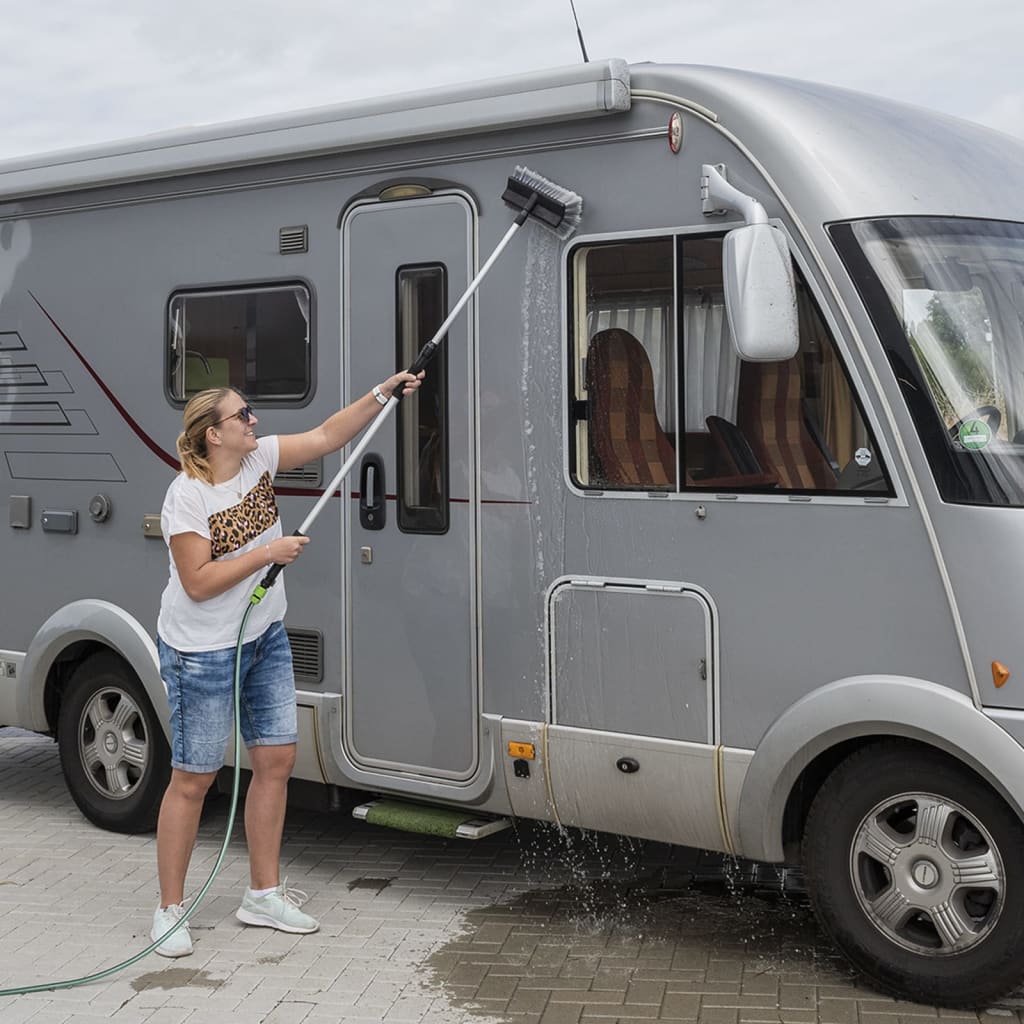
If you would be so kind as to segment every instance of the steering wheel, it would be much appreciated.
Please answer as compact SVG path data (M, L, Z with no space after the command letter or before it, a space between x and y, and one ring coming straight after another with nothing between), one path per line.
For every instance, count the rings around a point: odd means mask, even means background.
M983 405L976 408L971 415L960 419L949 428L949 435L954 441L958 438L960 430L965 422L972 419L985 419L994 437L997 432L1001 423L1002 416L1000 410L992 405Z

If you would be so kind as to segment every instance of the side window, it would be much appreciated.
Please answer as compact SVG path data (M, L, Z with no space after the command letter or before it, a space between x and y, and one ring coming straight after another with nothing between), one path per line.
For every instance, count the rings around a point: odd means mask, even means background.
M677 332L675 301L675 259L672 238L582 247L573 256L575 304L580 313L575 324L576 344L572 362L574 456L573 477L581 487L600 489L674 490L676 486Z
M403 532L439 534L447 532L449 525L448 424L447 419L447 344L442 344L436 352L420 390L402 400L397 409L398 525ZM443 322L447 308L446 273L443 264L400 268L397 273L396 313L398 366L408 367Z
M310 293L303 284L182 292L173 294L168 305L168 387L172 399L183 401L207 387L234 386L254 400L296 401L305 398L310 392Z
M680 237L582 247L574 253L575 337L580 339L573 353L573 477L580 486L594 489L755 491L762 492L893 494L873 439L829 333L811 295L797 275L801 342L797 357L781 363L740 362L732 342L723 298L721 237Z

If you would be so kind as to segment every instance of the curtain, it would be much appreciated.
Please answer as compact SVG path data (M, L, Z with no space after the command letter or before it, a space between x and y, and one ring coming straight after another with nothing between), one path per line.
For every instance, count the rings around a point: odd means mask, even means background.
M731 338L722 294L707 292L685 292L683 305L685 430L691 432L706 432L705 419L710 415L717 415L732 423L736 422L740 362Z

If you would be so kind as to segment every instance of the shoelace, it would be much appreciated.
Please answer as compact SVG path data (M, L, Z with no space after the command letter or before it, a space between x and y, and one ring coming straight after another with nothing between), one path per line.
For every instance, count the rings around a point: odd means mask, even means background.
M282 883L280 887L280 894L283 899L290 903L298 909L311 898L304 891L297 889L288 887L287 877Z

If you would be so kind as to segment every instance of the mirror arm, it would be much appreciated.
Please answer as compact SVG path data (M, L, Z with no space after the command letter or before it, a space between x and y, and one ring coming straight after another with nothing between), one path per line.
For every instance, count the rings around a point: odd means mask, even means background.
M761 203L752 197L740 191L728 182L724 176L725 164L714 165L704 164L702 168L701 187L701 197L703 201L703 214L708 215L722 214L728 210L734 210L742 214L747 225L768 223L767 215Z

